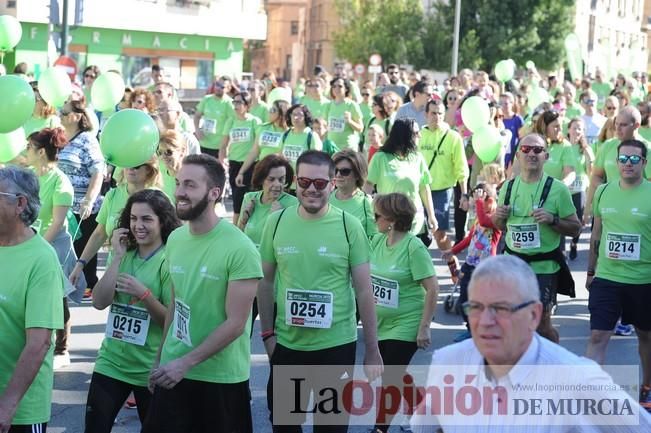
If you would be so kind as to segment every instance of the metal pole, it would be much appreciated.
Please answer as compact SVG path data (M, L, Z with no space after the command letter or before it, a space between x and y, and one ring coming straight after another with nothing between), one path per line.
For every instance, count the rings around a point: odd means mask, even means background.
M68 36L69 32L68 19L68 0L63 0L62 16L63 14L62 21L62 25L61 38L60 45L61 43L60 52L62 56L67 55L68 51Z
M451 75L456 77L458 70L459 41L460 33L460 24L461 0L456 0L455 13L454 33L453 42Z

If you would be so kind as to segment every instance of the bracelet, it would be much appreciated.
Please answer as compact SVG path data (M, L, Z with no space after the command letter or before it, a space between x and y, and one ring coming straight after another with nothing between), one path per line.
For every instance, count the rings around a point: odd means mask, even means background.
M272 337L275 337L276 336L275 332L272 332L272 333L263 337L262 336L262 341L264 342L268 339Z
M587 276L595 276L595 270L587 270Z
M82 269L86 267L88 263L88 261L83 259L79 258L76 262L81 264L82 265Z
M148 289L137 299L140 301L142 301L151 295L152 293L150 289Z
M263 338L271 335L275 335L274 330L275 329L269 329L271 330L263 331L261 333L261 337Z

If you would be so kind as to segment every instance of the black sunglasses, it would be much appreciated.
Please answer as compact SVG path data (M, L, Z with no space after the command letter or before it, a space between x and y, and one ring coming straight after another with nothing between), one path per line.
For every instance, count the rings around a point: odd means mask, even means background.
M352 168L335 168L335 175L339 174L342 176L349 176L352 172Z

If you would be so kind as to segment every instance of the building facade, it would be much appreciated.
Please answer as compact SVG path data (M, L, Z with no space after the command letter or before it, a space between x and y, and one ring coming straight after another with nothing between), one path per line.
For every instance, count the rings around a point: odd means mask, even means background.
M581 42L585 67L585 72L594 74L598 68L609 79L621 72L629 76L634 71L646 71L649 63L647 26L649 22L649 7L650 0L586 0L576 2L576 27L575 31Z
M334 0L310 0L307 22L306 41L306 73L310 76L316 65L323 65L327 70L332 71L335 63L339 60L336 55L334 44L334 33L338 30L340 23Z
M166 78L180 89L205 89L211 84L215 75L242 75L243 39L265 39L267 20L260 0L114 0L108 1L70 0L68 17L70 26L69 55L75 59L80 71L88 65L96 65L103 71L113 69L121 72L127 83L137 85L143 74L154 63L164 67ZM57 58L56 42L59 36L58 29L51 22L61 20L59 0L21 0L0 5L0 13L16 16L23 26L23 36L15 50L7 56L5 63L9 67L25 61L36 76Z

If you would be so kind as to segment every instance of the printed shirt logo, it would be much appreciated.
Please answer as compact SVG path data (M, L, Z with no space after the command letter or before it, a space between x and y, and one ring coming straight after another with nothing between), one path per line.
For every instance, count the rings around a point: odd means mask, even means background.
M176 274L184 274L185 272L182 266L178 265L172 265L170 268L170 272Z
M208 273L208 268L206 265L202 265L200 269L200 277L216 281L220 280L220 277Z
M285 246L283 247L278 247L277 250L277 255L282 255L299 254L299 251L297 247L293 246Z

